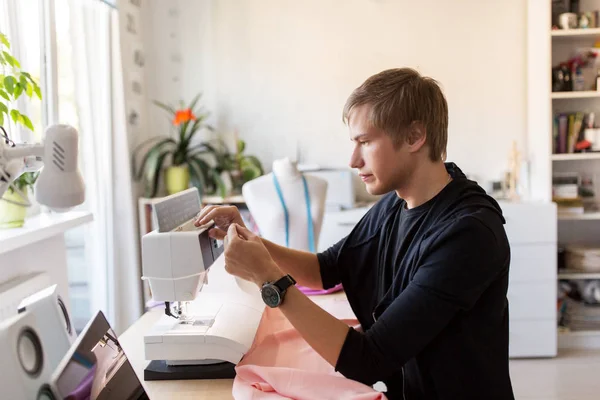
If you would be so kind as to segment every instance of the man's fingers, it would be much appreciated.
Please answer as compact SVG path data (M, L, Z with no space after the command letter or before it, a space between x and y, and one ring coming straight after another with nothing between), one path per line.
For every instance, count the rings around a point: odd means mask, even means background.
M211 210L196 222L195 226L201 226L206 224L213 220L214 220L216 224L219 219L219 215L223 212L216 205L215 208Z
M196 217L194 224L197 226L203 225L207 222L203 222L207 214L216 208L216 206L212 205L214 206L208 206L204 207Z
M237 228L237 233L243 238L247 240L251 240L255 236L251 231L244 227L238 225Z
M227 232L219 228L213 228L209 230L209 236L213 238L218 240L222 240L227 236Z
M229 244L233 244L236 240L239 240L239 237L236 224L231 224L227 230L227 236L229 243Z

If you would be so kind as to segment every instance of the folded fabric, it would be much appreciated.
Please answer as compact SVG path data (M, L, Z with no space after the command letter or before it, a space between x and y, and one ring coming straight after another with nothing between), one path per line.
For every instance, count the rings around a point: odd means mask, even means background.
M313 289L306 287L298 285L297 286L298 289L305 294L309 296L316 295L331 294L342 290L343 288L342 284L340 284L328 289Z
M382 400L386 399L385 395L364 384L348 379L336 372L333 367L311 348L278 309L267 308L263 315L252 347L237 366L232 393L235 399L254 399L258 400L283 399L311 400L316 399ZM357 325L357 320L342 320L349 325Z

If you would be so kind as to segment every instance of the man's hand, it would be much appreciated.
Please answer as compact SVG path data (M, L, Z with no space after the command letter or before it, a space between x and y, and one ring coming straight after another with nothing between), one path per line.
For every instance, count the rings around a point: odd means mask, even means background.
M227 235L227 231L231 224L236 224L245 228L244 224L238 209L234 206L213 206L204 207L195 219L194 225L197 226L205 225L212 220L215 222L215 228L209 229L209 236L222 241Z
M252 235L254 241L259 240L268 252L269 256L267 260L274 261L283 272L291 274L299 284L308 287L318 289L322 288L322 283L317 255L311 253L287 248L270 242L263 238L259 239L256 235ZM238 225L238 228L245 228L244 224L238 209L234 206L206 206L196 217L194 222L195 226L200 226L208 224L211 220L215 222L215 227L209 230L209 235L215 239L222 240L227 236L227 232L232 224ZM240 256L236 254L235 257Z
M308 298L294 286L287 288L287 293L283 302L279 307L285 316L311 346L326 360L335 367L342 347L348 333L349 327L329 314ZM266 282L274 282L285 275L275 262L260 238L245 228L233 223L228 227L225 252L225 268L228 273L253 282L260 287ZM301 262L297 265L307 267L308 265ZM315 254L310 254L311 256L316 258ZM299 266L298 271L303 270Z
M280 278L284 275L271 256L259 237L244 227L233 223L229 225L227 233L227 245L225 249L225 268L228 273L249 281L253 282L260 287L267 281L272 282Z

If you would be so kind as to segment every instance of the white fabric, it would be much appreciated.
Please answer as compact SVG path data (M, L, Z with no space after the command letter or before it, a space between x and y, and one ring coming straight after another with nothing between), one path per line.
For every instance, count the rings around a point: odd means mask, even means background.
M142 314L141 287L133 194L129 170L129 147L126 131L122 71L120 60L117 12L101 2L69 0L77 102L80 121L80 142L83 173L87 188L86 197L88 208L94 215L94 220L87 232L86 243L86 258L89 270L90 301L92 312L103 309L118 335Z

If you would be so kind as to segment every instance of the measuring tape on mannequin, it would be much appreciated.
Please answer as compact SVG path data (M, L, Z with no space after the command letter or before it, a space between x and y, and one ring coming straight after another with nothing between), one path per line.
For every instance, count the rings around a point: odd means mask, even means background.
M314 254L315 252L314 227L312 217L310 195L307 182L305 176L301 175L303 183L304 192L306 207L308 229L308 240L310 252ZM289 224L289 212L285 202L281 188L276 176L273 172L273 182L279 199L284 213L285 231L285 245L289 248L290 231ZM311 295L326 294L336 292L342 289L342 285L340 284L332 288L325 290L313 289L297 285L297 288L307 295ZM256 286L252 283L236 277L236 281L239 287L245 292L254 294L256 291Z
M308 240L310 253L316 253L314 235L314 227L312 217L310 195L307 182L305 176L302 174L301 176L303 183L307 217L308 231ZM282 191L278 181L276 175L272 173L274 185L284 212L285 228L285 244L289 249L289 214L288 209L284 200ZM341 289L341 284L326 290L317 290L297 285L298 289L308 295L326 294L335 292Z
M311 209L311 205L307 182L305 176L301 175L303 183L305 200L306 206L308 229L308 237L309 249L311 253L315 253L314 236L314 230ZM285 244L289 249L289 214L288 209L284 200L282 191L276 176L274 173L272 175L275 188L279 198L284 213L285 227Z

